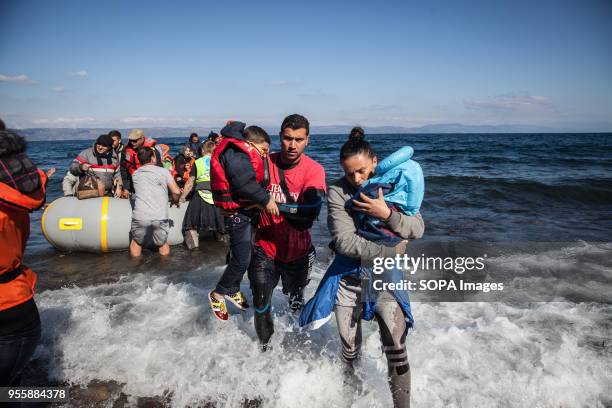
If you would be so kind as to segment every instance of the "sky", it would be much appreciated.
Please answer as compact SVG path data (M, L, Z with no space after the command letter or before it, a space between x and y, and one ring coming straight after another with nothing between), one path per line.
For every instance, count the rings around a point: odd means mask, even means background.
M257 2L159 1L45 1L3 0L0 6L0 117L11 127L219 127L229 118L266 126L278 126L285 115L297 112L308 117L313 126L344 125L416 127L429 124L458 123L473 125L517 124L589 131L612 131L612 0L455 1L261 1Z

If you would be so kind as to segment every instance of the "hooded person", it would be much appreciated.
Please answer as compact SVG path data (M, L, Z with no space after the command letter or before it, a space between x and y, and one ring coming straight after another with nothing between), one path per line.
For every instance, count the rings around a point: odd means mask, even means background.
M265 155L266 157L270 143L270 137L261 127L251 126L245 129L245 123L234 121L228 123L220 132L225 138L213 151L210 164L212 197L215 205L221 209L224 214L224 224L229 236L230 250L229 262L214 290L209 293L209 300L213 313L218 320L225 321L229 318L225 301L227 299L243 311L249 306L240 288L240 284L250 264L254 230L261 209L278 216L278 208L270 193L266 190L267 176Z
M0 249L0 324L0 387L20 387L21 372L33 354L41 334L39 313L34 298L34 292L37 279L36 274L22 263L24 253L30 230L29 213L42 207L45 202L47 176L52 174L51 170L46 173L36 167L25 153L26 143L22 137L10 131L0 130Z
M105 194L112 194L115 185L121 185L121 177L120 177L118 156L113 149L113 138L108 134L103 134L98 137L93 146L82 151L71 164L69 170L73 175L80 178L90 171L104 184Z

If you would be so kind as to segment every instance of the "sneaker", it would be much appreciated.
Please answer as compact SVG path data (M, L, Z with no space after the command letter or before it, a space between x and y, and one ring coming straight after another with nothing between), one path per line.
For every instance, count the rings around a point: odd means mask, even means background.
M239 291L231 295L225 295L225 298L233 304L239 309L241 310L245 310L249 308L249 305L244 296L242 292Z
M208 295L211 308L215 317L219 320L223 321L227 321L229 317L227 311L227 307L224 299L219 299L213 295L213 292L209 292L209 295Z
M303 291L302 289L299 289L289 295L289 306L292 312L295 312L300 310L303 306L304 302Z

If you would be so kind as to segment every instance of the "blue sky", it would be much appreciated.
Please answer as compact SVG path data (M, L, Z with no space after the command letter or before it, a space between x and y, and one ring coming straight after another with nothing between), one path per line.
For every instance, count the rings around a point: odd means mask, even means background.
M3 0L0 21L0 115L11 127L45 127L220 126L228 117L266 126L277 126L287 113L303 112L314 125L416 126L441 123L487 124L519 124L590 130L612 131L612 2L608 0L562 1L359 1L161 2L12 1Z

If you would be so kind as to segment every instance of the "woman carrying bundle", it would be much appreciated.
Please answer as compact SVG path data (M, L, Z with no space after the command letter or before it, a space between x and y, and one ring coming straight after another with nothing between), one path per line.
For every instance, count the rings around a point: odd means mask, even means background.
M420 238L424 231L424 224L417 207L412 216L385 201L386 195L392 193L393 186L387 183L366 183L374 177L378 161L373 148L365 139L362 128L353 128L349 140L341 147L340 162L345 175L330 185L328 192L328 225L332 238L332 247L336 255L321 282L314 297L306 304L300 318L300 325L315 328L322 326L335 310L337 326L342 343L342 359L347 365L346 373L350 380L354 375L353 364L358 357L362 341L361 330L362 320L376 319L388 365L388 378L394 407L408 407L410 403L410 371L405 344L407 330L412 326L413 320L407 293L402 291L373 291L372 279L381 279L393 282L404 278L400 271L392 270L380 275L372 275L371 262L376 258L394 257L405 252L408 239ZM419 170L415 173L416 184L420 184L418 206L422 198L422 173L417 163L411 162Z

